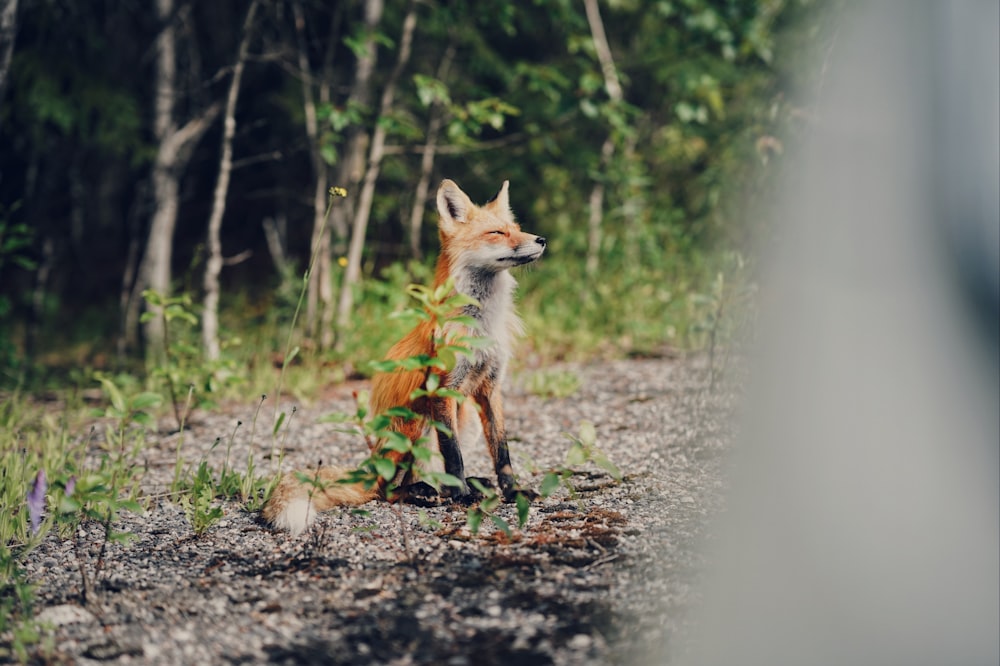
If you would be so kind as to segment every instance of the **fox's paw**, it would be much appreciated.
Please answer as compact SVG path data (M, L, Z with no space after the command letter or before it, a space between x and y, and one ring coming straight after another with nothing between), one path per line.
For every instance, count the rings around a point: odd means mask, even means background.
M540 498L540 495L531 489L511 487L504 490L503 492L504 502L511 503L516 501L517 496L523 496L530 503Z
M423 507L432 507L439 506L444 502L441 494L430 485L425 482L418 482L399 488L396 492L396 500Z
M485 495L483 489L488 492L494 490L495 486L492 480L484 477L466 477L466 487L464 493L458 493L456 488L452 488L454 501L466 505L471 505L482 500Z

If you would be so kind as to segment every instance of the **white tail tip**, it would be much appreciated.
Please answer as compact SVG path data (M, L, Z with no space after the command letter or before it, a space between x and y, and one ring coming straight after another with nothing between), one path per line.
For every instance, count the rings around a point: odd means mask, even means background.
M281 512L272 520L272 524L275 528L288 530L293 537L300 535L313 523L316 517L317 511L307 498L291 499Z

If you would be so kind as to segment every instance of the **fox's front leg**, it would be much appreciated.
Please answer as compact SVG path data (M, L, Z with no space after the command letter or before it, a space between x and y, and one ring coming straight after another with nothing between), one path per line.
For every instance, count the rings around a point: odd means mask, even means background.
M513 501L517 494L522 494L530 500L537 498L537 494L532 491L515 487L515 482L506 435L503 415L502 400L499 387L486 386L482 391L476 393L474 397L480 408L480 415L484 434L495 469L499 486L505 501Z
M439 430L437 434L438 446L443 459L445 472L457 478L463 484L459 487L444 487L443 492L457 498L469 496L470 490L465 480L464 463L457 436L458 419L457 402L453 399L436 399L432 405L431 411L432 419L441 423L446 428L447 432Z

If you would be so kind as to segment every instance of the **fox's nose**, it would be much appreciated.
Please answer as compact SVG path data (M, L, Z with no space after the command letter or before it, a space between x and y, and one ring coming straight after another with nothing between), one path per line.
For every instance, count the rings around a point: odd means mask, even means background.
M537 237L536 239L536 243L545 248L547 241L545 237Z

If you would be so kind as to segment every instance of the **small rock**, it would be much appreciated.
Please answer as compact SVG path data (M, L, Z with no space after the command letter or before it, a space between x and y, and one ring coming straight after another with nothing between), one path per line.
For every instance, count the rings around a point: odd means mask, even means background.
M66 604L46 608L36 617L39 622L51 624L56 627L76 623L88 623L96 620L95 616L84 608L77 606Z
M591 646L592 640L590 636L585 634L576 634L568 641L567 646L574 650L586 650Z

